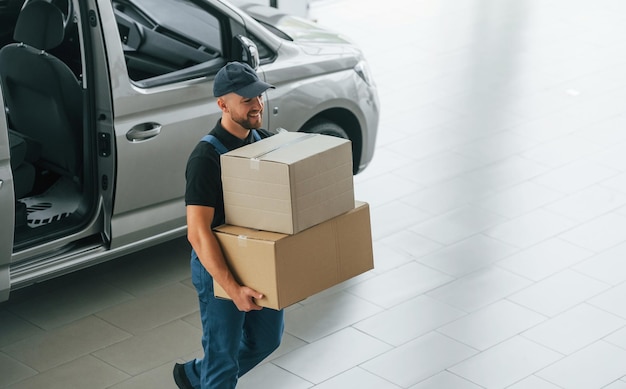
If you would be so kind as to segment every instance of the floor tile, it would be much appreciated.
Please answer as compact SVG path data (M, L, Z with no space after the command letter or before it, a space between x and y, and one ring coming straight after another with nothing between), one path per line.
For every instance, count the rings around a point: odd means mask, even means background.
M626 283L622 283L605 291L602 293L589 299L588 303L609 312L617 315L623 318L626 318L626 306L623 301L626 301Z
M91 356L85 356L32 377L19 382L10 388L15 389L47 388L52 389L82 388L105 389L129 377L128 375Z
M619 173L619 170L608 167L601 164L585 160L586 161L575 161L557 169L554 169L535 178L531 181L566 194L571 194L583 189L591 185L612 177Z
M487 195L493 193L492 188L484 186L470 179L461 176L447 181L435 184L408 196L402 197L401 201L407 204L431 213L431 216L442 214L467 205Z
M545 240L555 237L559 234L575 226L575 223L570 219L542 209L538 209L508 221L500 224L485 231L487 235L505 242L520 248L526 248Z
M261 363L271 362L273 360L294 350L304 346L308 343L292 335L287 332L284 332L280 346Z
M266 387L276 389L304 389L311 388L313 384L291 373L280 368L273 364L269 363L260 366L251 371L239 379L237 386L237 389L254 389Z
M0 310L0 327L3 331L0 331L0 349L4 346L26 338L34 336L43 332L43 330L29 322L19 317L8 311Z
M587 304L581 304L522 333L523 336L540 344L550 348L565 355L568 355L601 339L626 325L626 321L624 319L597 308L591 306Z
M544 279L508 297L509 300L522 305L526 307L549 317L553 317L586 300L601 293L609 288L609 285L570 270L566 270L557 274Z
M453 373L487 388L501 388L511 385L544 367L548 366L562 358L562 355L532 342L519 337L514 337L454 366L448 370Z
M452 280L453 278L445 274L421 265L416 262L410 263L363 282L347 289L348 292L382 307L389 308L400 303L416 297L420 294L433 289Z
M517 156L510 157L485 166L481 168L465 174L463 178L469 182L473 183L472 189L478 187L482 193L489 194L517 185L539 176L548 170L545 166L534 161Z
M428 158L433 157L441 153L447 152L458 146L475 138L476 136L470 133L459 136L450 136L447 126L432 126L425 130L413 134L388 145L388 149L396 154L411 158L415 161L423 161ZM442 112L443 116L448 118L444 121L451 122L453 118L460 118L462 117L432 105L426 105L425 108L432 109L436 112ZM412 179L417 182L424 182L419 180L419 176L413 176ZM416 114L412 112L408 114Z
M611 146L626 141L626 134L622 131L620 131L620 127L626 122L626 115L622 114L614 116L602 120L590 126L581 129L576 133L596 145Z
M617 380L626 375L626 367L623 362L626 358L626 350L617 347L605 342L597 342L573 354L568 356L548 367L538 372L537 375L564 388L580 389L601 388L612 383Z
M624 156L624 148L623 144L615 144L608 147L603 150L596 153L589 158L603 165L623 172L626 168L626 159Z
M138 333L152 329L164 324L180 318L193 312L198 309L197 296L195 291L179 283L174 283L131 300L106 309L97 313L97 316L109 322L130 333Z
M310 343L353 324L366 318L374 315L382 310L380 307L345 292L338 292L338 293L330 295L313 303L304 305L286 312L286 325L285 330L298 338Z
M375 179L362 181L355 190L355 198L358 200L366 201L373 207L383 205L394 201L402 197L421 190L424 186L416 182L409 181L404 178L397 175L397 169L391 174L385 174ZM392 191L380 191L381 186L395 189Z
M556 167L562 166L590 155L603 149L601 145L599 145L592 140L577 133L541 144L521 154L523 156L549 166Z
M467 157L451 152L443 152L405 166L395 172L406 181L421 184L420 188L450 179L461 174L476 169L484 164L471 158Z
M102 348L130 338L131 335L94 316L90 316L50 331L27 338L2 348L1 351L16 359L41 372L63 364Z
M603 96L595 101L588 101L584 104L571 107L541 116L530 121L521 124L513 128L513 130L525 136L545 142L556 139L568 134L612 117L620 113L620 109L607 103ZM533 85L546 79L550 81L554 80L554 73L545 73L540 73L538 80L519 78L520 85L529 82Z
M485 197L481 198L475 202L476 205L506 217L513 218L537 209L563 197L563 194L535 183L527 181Z
M414 259L421 257L437 250L443 246L442 244L420 235L412 230L404 230L395 233L380 240L384 244L394 248L400 250L409 255Z
M103 273L97 278L136 297L171 284L179 282L189 277L190 269L190 253L191 247L186 237L181 237L146 250L145 254L138 258L133 256L131 261L122 269L114 267L105 267ZM118 259L124 261L132 257L130 255Z
M363 368L356 367L351 369L318 385L314 388L325 389L341 389L353 387L361 389L399 389L400 387L362 369Z
M573 269L584 274L609 284L616 285L626 281L626 261L624 261L626 254L626 243L621 243L579 263L573 267Z
M200 342L201 338L201 331L182 321L175 321L170 323L142 333L120 342L116 343L92 353L96 357L114 367L130 375L136 375L143 371L152 369L176 358L180 358L185 355L201 348Z
M496 262L501 259L517 251L518 249L482 234L478 234L456 243L447 246L430 254L417 258L419 262L455 277L459 277L472 272Z
M611 248L611 247L626 241L626 216L610 213L574 227L570 230L565 232L560 235L563 239L580 246L598 252Z
M491 304L514 293L519 290L530 285L530 281L514 274L494 267L490 267L473 273L427 293L427 295L445 303L463 310L467 312L471 312Z
M611 334L604 338L604 340L615 345L624 349L626 349L626 327L624 327L619 330Z
M498 266L534 281L538 281L581 262L585 259L592 256L594 252L580 247L558 238L552 238L544 241L521 251L502 260L497 263Z
M361 184L368 180L374 180L381 177L381 175L390 173L399 168L411 162L411 158L400 156L384 147L378 138L377 143L376 156L364 171L355 176L354 175L355 190L357 191L354 195L358 198L366 198L361 196Z
M441 326L465 315L463 311L452 307L425 296L419 296L353 325L353 327L365 333L392 345L398 346L418 337L434 330Z
M505 218L492 212L472 206L465 206L436 217L430 219L411 228L411 230L419 234L442 244L452 244L476 234L505 221Z
M467 156L484 163L490 163L516 155L535 146L538 142L530 138L519 135L511 131L503 131L499 133L467 143L455 149L456 152L462 155Z
M316 384L327 380L389 350L390 346L376 339L361 333L351 328L347 328L315 342L295 350L274 360L272 363L306 380Z
M172 373L174 364L172 361L167 363L146 371L133 377L131 377L115 385L111 386L106 389L143 389L147 388L156 389L169 389L174 388L173 376Z
M593 185L576 193L555 201L544 208L548 210L567 217L579 222L583 222L617 209L626 204L626 194L596 185Z
M622 193L626 193L626 173L620 173L620 174L613 176L610 178L600 182L599 185L612 189L620 191Z
M510 389L562 389L561 387L551 383L543 379L533 375L528 377L527 377L508 387Z
M0 375L3 379L0 382L0 388L4 388L11 384L21 381L29 377L36 376L38 372L23 363L16 360L1 352L0 353Z
M603 387L603 389L626 389L626 382L621 380L617 380L612 383L608 385Z
M372 232L372 237L374 241L405 230L421 220L425 220L433 216L427 212L398 201L378 206L371 206L370 211L371 226ZM404 215L405 217L400 218L396 215Z
M441 327L437 331L449 337L474 348L482 351L515 336L525 330L546 321L546 317L535 312L510 302L503 300L481 309Z
M384 272L409 263L415 260L415 257L410 253L396 247L394 247L393 240L389 240L389 244L385 244L381 239L377 241L373 242L374 266L374 272Z
M363 368L402 387L408 387L436 374L475 354L477 351L471 348L437 333L430 333L423 336L390 351L363 364Z
M83 318L106 308L115 306L131 299L131 295L119 289L113 287L101 281L90 279L77 280L67 276L60 280L67 279L67 287L59 288L44 292L35 299L25 301L10 308L13 313L46 330L50 330ZM60 300L64 304L59 304Z
M415 385L410 387L409 389L439 389L444 388L467 389L477 389L481 388L481 387L466 380L458 376L448 372L444 371Z

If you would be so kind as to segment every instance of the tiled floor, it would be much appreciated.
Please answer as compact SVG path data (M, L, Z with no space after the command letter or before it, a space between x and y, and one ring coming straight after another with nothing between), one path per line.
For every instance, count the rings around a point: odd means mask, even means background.
M358 198L371 203L376 269L287 309L287 333L279 350L240 381L241 389L540 388L626 388L626 82L626 3L620 0L331 0L314 0L310 14L322 24L347 34L365 50L380 90L382 114L376 157L369 168L354 179ZM171 364L199 355L200 330L195 295L189 279L187 242L181 239L132 256L16 293L12 302L0 306L0 388L173 388Z

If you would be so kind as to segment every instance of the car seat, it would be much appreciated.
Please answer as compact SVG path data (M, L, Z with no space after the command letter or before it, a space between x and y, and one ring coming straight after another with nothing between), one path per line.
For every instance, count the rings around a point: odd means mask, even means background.
M10 156L10 164L13 175L15 198L20 199L29 193L33 188L35 177L35 167L26 160L27 150L27 145L25 140L18 134L10 130L9 134Z
M7 110L12 129L27 139L28 149L37 149L38 160L33 162L40 167L80 182L82 167L82 115L83 107L80 83L68 66L47 51L60 45L63 41L65 32L62 12L54 5L45 1L33 1L26 4L18 17L13 37L16 42L5 46L0 51L0 79Z

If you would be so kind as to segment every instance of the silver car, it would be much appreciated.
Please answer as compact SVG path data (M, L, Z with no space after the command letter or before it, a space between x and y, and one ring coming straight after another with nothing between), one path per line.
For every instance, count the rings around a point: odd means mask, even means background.
M225 0L12 0L0 2L0 105L6 108L0 118L0 301L7 300L12 290L133 252L185 234L184 172L187 159L195 144L213 127L220 114L212 94L213 75L229 60L249 62L263 79L277 87L267 91L263 128L322 133L349 138L352 142L355 174L364 169L373 157L379 114L378 94L361 51L340 35L325 30L307 20L282 14L277 9L255 5L237 7Z

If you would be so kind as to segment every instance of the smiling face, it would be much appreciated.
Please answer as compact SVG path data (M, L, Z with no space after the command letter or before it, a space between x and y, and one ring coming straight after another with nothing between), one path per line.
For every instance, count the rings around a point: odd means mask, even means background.
M234 135L243 139L247 136L249 130L260 128L262 124L262 116L264 105L262 95L251 98L247 98L234 93L230 93L219 98L217 102L223 113L221 123L223 127Z

